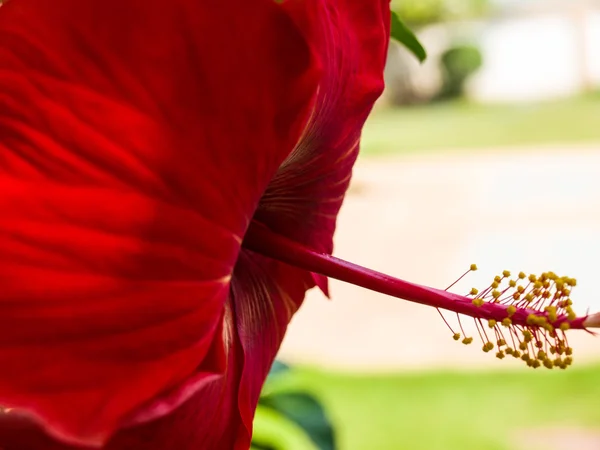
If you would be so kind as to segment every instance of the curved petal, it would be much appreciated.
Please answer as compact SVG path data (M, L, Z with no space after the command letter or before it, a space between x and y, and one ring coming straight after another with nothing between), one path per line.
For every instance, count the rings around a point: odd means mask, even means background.
M390 13L389 0L329 0L325 1L306 1L304 7L289 1L286 6L318 53L324 73L319 86L319 92L310 122L294 151L281 166L262 199L255 218L277 232L319 251L331 253L336 219L351 177L352 168L358 154L361 131L367 117L384 86L383 73L389 39ZM323 280L316 278L317 283L323 288Z
M127 426L119 429L101 449L105 450L201 450L248 450L250 437L241 419L238 408L238 388L243 360L239 341L230 342L230 351L224 352L222 343L217 336L207 358L215 361L227 359L223 374L213 375L198 370L184 382L171 391L167 391L142 406L136 415L132 416ZM89 447L75 446L55 439L40 428L27 416L13 410L3 414L0 411L0 433L2 450L94 450L97 446ZM231 315L222 325L236 319ZM229 335L221 326L219 333ZM236 339L235 335L230 335L232 339Z
M165 414L218 379L218 396L208 397L204 409L214 410L214 399L221 401L229 372L224 356L226 344L222 329L230 278L244 233L265 186L296 143L311 106L319 73L307 44L285 11L273 1L161 0L17 0L0 7L0 315L0 405L12 407L33 418L62 441L99 446L125 421L140 421ZM185 395L179 393L150 413L143 406L189 381ZM201 424L199 433L218 432Z
M306 291L314 286L310 273L248 251L242 251L232 281L232 296L237 330L243 353L243 366L239 383L239 411L242 422L246 428L249 437L252 433L252 422L263 384L284 337L289 322L302 303Z
M356 0L305 0L301 2L287 1L284 5L306 36L318 57L323 70L316 102L310 121L293 153L284 161L262 198L254 219L287 237L306 244L317 251L331 252L335 221L350 179L350 175L358 150L358 142L363 124L375 101L383 89L383 70L389 37L389 6L387 1ZM281 343L290 319L302 303L306 291L316 285L326 291L326 279L247 251L241 253L232 282L232 294L236 313L239 337L243 348L244 364L239 387L239 406L242 420L249 430L261 387Z
M231 351L226 372L221 376L206 376L206 373L198 372L173 392L168 392L160 399L143 406L147 412L161 407L161 403L169 408L169 413L149 422L130 427L122 428L101 448L105 450L195 450L199 449L214 450L230 449L235 450L247 450L248 444L239 446L236 442L248 442L247 433L240 420L237 408L237 383L239 379L239 355ZM75 446L55 439L46 433L26 416L20 414L16 411L0 415L0 436L3 450L91 450L99 447ZM190 398L174 407L169 402L180 397L184 391L193 388L195 392ZM215 345L213 351L222 352L222 345ZM201 384L200 390L196 384Z

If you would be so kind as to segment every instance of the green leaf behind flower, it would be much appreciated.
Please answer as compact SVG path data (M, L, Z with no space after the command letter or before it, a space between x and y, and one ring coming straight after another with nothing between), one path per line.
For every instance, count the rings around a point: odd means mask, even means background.
M396 40L406 47L410 52L414 54L421 63L426 59L427 55L426 51L423 46L415 35L400 19L396 13L392 11L391 14L391 38Z
M323 407L316 398L310 394L295 388L293 381L293 369L277 360L273 365L262 391L255 418L254 427L254 433L251 450L335 450L335 433L332 425Z
M252 442L252 448L259 450L317 450L317 448L308 435L300 426L287 418L277 411L263 405L259 405L256 411L254 422L254 432Z
M282 392L262 397L260 401L261 405L279 413L281 415L297 425L302 429L319 450L335 450L335 437L333 428L323 408L316 398L309 394L304 392Z

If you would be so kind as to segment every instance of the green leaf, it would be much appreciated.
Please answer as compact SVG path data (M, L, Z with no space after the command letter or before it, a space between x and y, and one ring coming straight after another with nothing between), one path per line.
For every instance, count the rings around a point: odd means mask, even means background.
M314 443L319 450L335 450L335 437L333 428L321 404L312 396L306 393L300 392L283 392L263 396L260 400L261 406L270 408L288 419L302 428Z
M282 374L286 373L291 369L287 365L277 360L275 360L270 370L269 375L270 377L282 375Z
M277 360L273 365L262 391L255 420L254 433L252 444L255 448L250 450L335 450L335 438L333 429L323 408L314 397L306 393L295 390L293 371L286 365Z
M275 360L271 368L262 390L261 394L261 398L266 395L268 395L277 390L282 386L286 387L286 381L289 379L290 367L279 361Z
M297 424L285 417L284 415L273 409L265 406L259 405L256 411L254 422L254 431L252 441L252 446L258 449L281 450L316 450L315 446L305 431Z
M277 450L277 449L269 445L259 444L257 443L253 440L250 450Z
M391 37L402 44L418 58L421 63L428 57L426 51L416 36L400 19L396 13L392 11L391 14Z

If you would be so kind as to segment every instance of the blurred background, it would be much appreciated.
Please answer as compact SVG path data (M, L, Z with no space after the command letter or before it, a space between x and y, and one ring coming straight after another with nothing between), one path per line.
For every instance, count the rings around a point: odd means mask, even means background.
M505 269L535 273L550 270L579 279L573 296L578 313L600 309L600 76L600 0L392 0L393 7L419 37L430 55L422 65L407 50L393 43L390 48L386 76L387 87L364 131L362 153L338 225L335 255L414 282L445 288L476 262L480 268L451 290L459 293L488 286L493 276ZM600 340L580 331L568 335L574 350L574 365L568 371L531 370L513 359L500 361L476 347L457 344L435 311L394 299L331 280L331 301L313 291L293 321L279 358L295 368L291 383L314 394L323 404L335 428L339 450L456 450L596 450L600 449Z

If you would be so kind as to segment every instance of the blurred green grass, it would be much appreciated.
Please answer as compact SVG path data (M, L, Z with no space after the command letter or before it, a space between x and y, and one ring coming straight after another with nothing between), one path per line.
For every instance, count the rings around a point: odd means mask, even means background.
M589 95L565 100L525 105L479 105L462 101L457 101L404 108L392 109L386 108L374 112L369 119L363 133L362 146L363 155L388 154L392 152L408 153L418 151L449 149L467 149L493 147L600 142L600 94Z
M315 394L324 404L336 426L340 450L514 450L514 438L518 432L555 427L560 430L576 428L589 429L600 433L600 364L561 371L523 370L500 372L483 372L479 371L459 372L444 371L385 375L358 375L324 372L315 369L297 368L291 382L296 387L301 387Z

